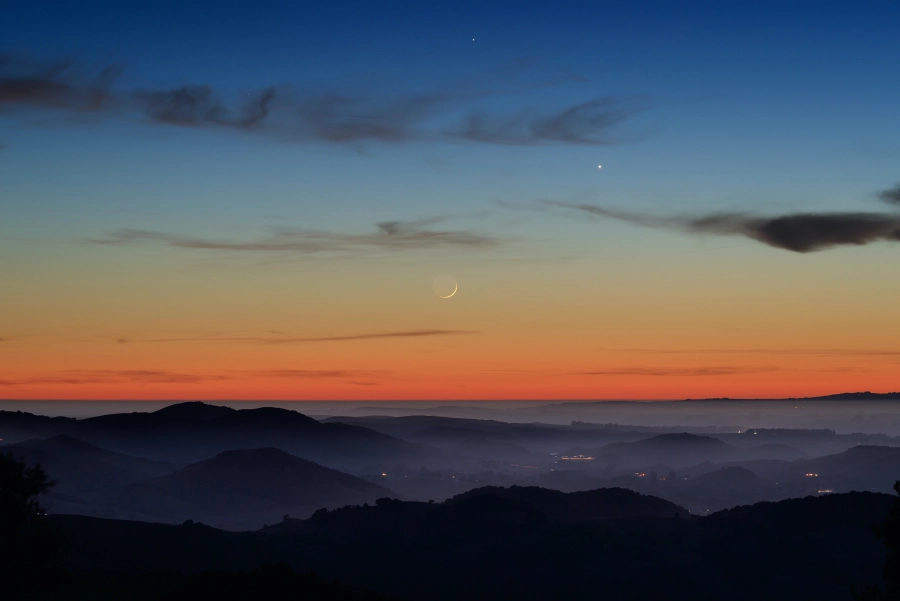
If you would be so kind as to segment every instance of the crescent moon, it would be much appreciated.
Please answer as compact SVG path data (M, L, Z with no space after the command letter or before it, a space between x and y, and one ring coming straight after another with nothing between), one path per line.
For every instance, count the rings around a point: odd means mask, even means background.
M454 296L458 290L458 282L450 275L445 274L439 276L433 281L432 286L434 292L437 297L443 299L448 299Z
M450 298L455 295L458 290L458 284L454 282L454 288L453 292L445 296L439 295L438 294L439 298L445 299Z

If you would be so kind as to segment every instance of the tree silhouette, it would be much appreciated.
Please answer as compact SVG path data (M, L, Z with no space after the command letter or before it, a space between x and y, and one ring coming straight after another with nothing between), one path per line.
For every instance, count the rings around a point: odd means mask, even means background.
M893 489L897 492L898 497L887 518L877 529L878 536L882 539L888 550L884 571L884 577L886 584L885 598L891 601L900 600L900 481L896 481Z
M876 533L888 549L884 570L885 590L870 586L858 592L854 592L853 597L855 601L900 601L900 481L896 481L894 487L898 496L886 520L875 527Z
M0 455L0 581L4 589L17 591L16 599L47 599L63 580L64 574L61 565L61 533L47 521L45 509L39 504L39 495L47 491L53 484L40 466L28 467L9 453Z

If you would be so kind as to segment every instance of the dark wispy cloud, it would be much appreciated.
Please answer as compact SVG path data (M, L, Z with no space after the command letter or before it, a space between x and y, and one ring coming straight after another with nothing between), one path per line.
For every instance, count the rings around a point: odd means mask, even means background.
M165 90L120 90L112 88L122 67L108 67L89 77L69 59L42 61L20 56L0 55L0 111L12 109L47 109L95 113L142 114L146 123L195 128L229 128L268 134L294 140L351 143L370 141L452 140L510 145L559 144L610 144L628 141L629 137L614 132L623 122L648 108L647 102L633 98L609 97L592 98L573 104L553 107L539 106L524 107L512 113L486 110L480 103L484 99L502 94L517 97L543 85L489 87L461 84L423 93L374 94L307 89L284 85L275 85L240 95L240 99L229 102L210 85L192 84ZM566 76L566 84L576 80Z
M271 105L276 95L274 87L255 94L237 109L231 109L225 106L210 86L188 86L168 91L146 92L137 92L134 97L141 102L146 116L153 121L179 126L199 127L211 125L251 129L261 124L269 115Z
M647 108L643 102L631 99L602 98L580 103L551 114L536 114L524 112L511 116L500 116L477 112L473 112L464 117L462 125L454 134L469 141L514 145L531 145L545 143L590 144L610 144L623 143L624 139L614 134L614 127Z
M160 244L174 248L253 253L263 252L270 253L312 254L321 253L342 255L379 250L390 251L459 248L484 248L498 245L503 241L497 237L472 231L435 229L431 226L440 219L428 219L415 221L389 221L376 224L374 232L359 234L295 228L276 227L270 228L268 235L248 240L236 240L196 237L145 230L131 229L117 230L102 238L92 239L92 243L111 245L135 245L143 243Z
M714 367L660 368L627 367L623 368L615 368L576 372L571 375L598 376L628 376L673 377L724 376L770 372L777 371L777 367L726 366L716 366Z
M75 69L73 61L66 59L40 61L20 56L0 55L0 110L19 108L43 108L82 112L109 110L115 103L110 87L121 71L120 66L109 66L92 76L86 76Z
M590 204L561 202L549 200L542 203L546 206L576 210L594 217L618 220L645 227L675 229L696 233L743 236L773 247L800 253L818 251L837 246L863 245L878 241L900 242L900 214L864 212L795 213L777 216L763 216L740 212L725 212L688 216L662 216L616 209ZM889 190L880 194L885 201L891 201L897 190Z
M554 109L529 108L513 115L469 108L469 104L488 94L468 94L447 92L379 97L346 93L316 93L296 91L284 86L268 88L254 93L239 108L227 108L210 86L192 86L170 91L138 94L136 98L147 101L142 110L151 121L172 125L196 127L233 127L281 136L288 139L340 143L353 143L369 141L394 142L425 140L463 141L507 145L567 144L604 145L628 142L630 138L616 132L617 126L646 109L645 105L630 99L602 98ZM436 125L447 121L452 124L448 127Z
M895 205L900 206L900 182L893 187L889 189L883 191L878 194L878 197L885 202Z

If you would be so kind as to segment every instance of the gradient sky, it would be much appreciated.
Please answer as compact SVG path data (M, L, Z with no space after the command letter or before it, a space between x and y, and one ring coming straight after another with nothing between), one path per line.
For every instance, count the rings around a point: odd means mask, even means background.
M0 37L0 399L519 399L771 397L899 389L900 341L900 4L893 2L510 2L398 3L391 2L225 3L185 2L14 2L4 5ZM460 291L450 300L436 297L431 284L441 273L456 277Z

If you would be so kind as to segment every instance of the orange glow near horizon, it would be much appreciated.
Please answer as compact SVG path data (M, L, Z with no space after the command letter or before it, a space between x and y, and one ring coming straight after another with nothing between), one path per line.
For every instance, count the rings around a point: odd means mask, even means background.
M879 248L861 249L837 260L750 247L726 259L711 254L679 261L677 270L656 258L624 261L519 264L484 261L471 257L439 261L425 269L412 262L335 261L326 266L301 264L265 271L238 266L226 269L181 263L162 270L169 258L149 254L129 264L90 247L90 256L61 259L52 265L32 265L35 276L18 274L19 286L2 297L3 315L16 315L0 332L0 399L316 400L489 400L749 398L803 397L859 390L896 391L900 333L894 301L900 277L871 280L865 264L887 259ZM452 299L438 299L431 289L434 274L447 272L459 279L459 292Z

